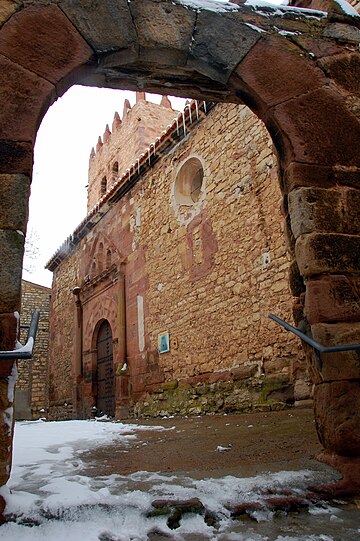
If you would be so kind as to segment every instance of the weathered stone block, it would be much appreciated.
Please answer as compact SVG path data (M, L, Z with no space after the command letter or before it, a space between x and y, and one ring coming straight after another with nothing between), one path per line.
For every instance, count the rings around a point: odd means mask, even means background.
M360 455L360 380L353 380L351 381L337 381L329 383L323 383L315 387L314 398L314 405L316 425L319 438L323 446L328 450L344 456Z
M360 236L356 236L337 234L333 234L311 233L298 238L295 249L296 257L300 272L305 277L309 277L316 274L327 273L334 273L338 274L347 273L360 273L360 260L359 256L360 250Z
M80 6L71 0L61 0L60 3L62 9L66 14L80 33L93 48L96 51L110 51L116 49L125 49L136 41L136 35L127 0L86 0L82 1Z
M319 40L304 34L300 34L298 35L293 35L292 40L299 44L306 51L317 58L328 57L333 55L337 55L342 53L343 49L337 44L332 41L328 40L319 41Z
M24 243L24 235L16 231L8 230L0 230L0 253L2 254L3 262L0 268L0 282L1 286L0 309L0 313L12 312L20 309L20 291L22 266Z
M334 79L337 83L348 91L358 95L359 91L360 71L360 59L358 53L349 53L345 54L339 54L321 59L318 63L324 70L327 75Z
M258 365L254 364L253 365L243 366L237 368L233 368L231 371L231 378L235 381L244 379L252 377L256 375L258 371Z
M287 168L284 174L284 185L286 194L299 187L311 186L322 186L327 188L334 183L334 174L332 168L323 166L292 162Z
M296 261L292 261L289 268L289 283L291 292L293 296L298 297L305 291L305 287L303 279L299 271L299 269Z
M287 213L283 226L283 229L286 247L286 248L288 252L292 258L295 258L295 238L292 231L291 226L291 222L290 217Z
M273 36L263 38L255 45L236 69L236 73L260 99L263 106L267 108L314 90L314 88L322 86L325 81L324 75L318 67L306 60L300 48L288 42L285 48L282 38Z
M134 1L129 4L132 15L135 23L139 46L141 59L163 64L169 64L169 61L176 62L180 65L185 65L188 54L196 17L195 11L190 10L183 6L156 0Z
M33 148L31 143L8 141L0 141L0 174L13 173L18 173L27 175L31 175L33 160Z
M286 358L276 358L276 357L270 360L265 360L263 365L265 374L268 375L281 374L279 373L285 370L287 373L289 369L289 360Z
M226 82L234 69L243 59L259 39L260 37L259 33L245 25L242 20L233 13L228 13L220 14L205 10L201 10L198 14L196 22L196 27L191 45L188 66L211 78L222 82ZM236 40L233 36L237 36Z
M320 188L300 188L290 192L288 196L291 225L292 231L296 239L301 235L306 233L326 231L331 232L346 232L346 226L347 220L342 211L342 192L334 190L328 190Z
M67 75L73 70L86 62L91 58L93 51L75 29L63 12L55 5L38 7L31 7L14 14L11 18L3 27L0 34L0 53L15 63L35 73L49 81L55 83Z
M20 2L17 0L2 0L0 7L0 27L4 24L9 17L20 7Z
M50 106L51 96L54 89L52 84L17 64L12 62L0 54L0 101L2 105L0 112L0 139L7 141L33 141L39 123L43 112L48 104Z
M346 232L352 234L356 235L360 235L360 190L354 190L350 189L345 192L345 199L344 210L345 214L343 222L346 228Z
M360 321L360 277L355 276L353 277L341 275L329 275L312 280L308 280L306 286L305 309L306 316L310 324L325 322Z
M28 201L30 193L30 180L28 176L17 174L13 175L9 175L0 174L0 191L1 195L0 202L0 229L16 229L25 233L28 216Z
M350 167L334 165L334 167L330 167L292 162L287 168L284 174L284 189L287 194L298 187L322 187L327 188L334 186L342 185L351 187L358 188L360 184L360 169L354 167Z
M360 43L360 30L354 26L349 24L337 23L332 23L325 28L324 32L324 36L328 38L334 38L340 42L344 42L355 43L355 44Z
M334 182L335 180L336 184L340 184L359 189L360 183L360 167L352 166L342 166L337 164L333 166Z
M321 354L322 367L320 369L322 381L349 380L359 378L360 370L360 353L356 351L346 351L348 352L330 353L325 353ZM319 323L311 326L313 338L323 345L327 346L360 343L360 323L343 323L331 324Z
M17 320L14 313L5 313L0 315L0 350L8 351L14 349L17 337ZM0 363L0 369L3 362L2 360Z
M319 88L314 91L312 85L312 90L304 94L276 106L273 112L273 117L277 124L286 132L287 138L291 145L291 157L296 161L315 164L322 163L330 166L336 164L358 166L359 158L353 142L360 139L360 125L355 116L348 110L342 97L331 88Z

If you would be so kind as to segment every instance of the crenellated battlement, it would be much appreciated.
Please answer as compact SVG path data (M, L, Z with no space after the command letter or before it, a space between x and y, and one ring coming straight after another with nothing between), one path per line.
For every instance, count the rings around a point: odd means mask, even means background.
M177 112L172 109L171 102L167 96L163 96L160 104L156 104L146 100L145 92L136 92L136 103L132 108L129 101L125 99L121 119L118 111L115 112L111 128L106 125L103 135L98 137L97 145L91 149L89 161L88 184L88 198L87 207L89 211L120 176L132 161L148 147L173 119Z

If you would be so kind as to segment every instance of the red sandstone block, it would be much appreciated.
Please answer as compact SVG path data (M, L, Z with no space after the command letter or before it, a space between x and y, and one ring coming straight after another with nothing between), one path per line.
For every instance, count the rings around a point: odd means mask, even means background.
M0 314L0 350L6 351L14 349L17 337L17 319L13 313L7 313L3 314ZM1 361L0 366L1 367L3 361ZM12 366L13 362L14 361L10 361Z
M322 366L320 370L322 380L327 381L359 379L359 359L357 351L347 351L349 352L327 353L321 355ZM311 326L312 335L314 339L323 345L327 346L360 343L360 322L354 322L352 323L339 323L333 324L319 323Z
M0 378L6 378L10 376L11 375L14 363L14 361L12 360L2 360L0 363Z
M296 243L296 258L299 268L301 274L306 277L324 273L334 273L339 274L346 273L360 273L360 260L359 256L360 250L360 236L318 233L314 233L300 236Z
M349 110L343 97L333 89L327 88L317 88L317 89L275 106L271 114L272 118L286 135L286 143L290 145L285 151L289 158L296 161L314 164L321 163L331 165L339 164L347 166L359 166L359 155L352 141L360 139L360 126L356 118Z
M360 424L359 420L360 402L360 384L358 379L351 381L336 381L327 383L323 383L315 387L314 398L314 407L317 431L321 442L327 451L331 451L343 456L356 456L360 455Z
M8 141L0 141L0 174L9 173L18 173L27 175L31 175L33 162L33 147L31 143Z
M357 94L359 90L360 70L360 60L358 52L348 52L344 54L338 54L335 56L330 56L321 59L318 63L323 68L327 75L334 79L338 84L349 92Z
M0 174L0 185L1 189L0 206L0 229L11 229L20 230L25 234L28 215L28 202L30 191L30 180L28 176L17 174Z
M2 105L0 112L0 140L11 141L33 141L35 136L37 127L46 106L49 106L53 100L51 96L55 97L54 93L54 86L46 80L42 78L30 71L11 61L4 56L0 55L0 101Z
M259 40L236 69L236 72L252 91L253 95L258 96L261 101L261 105L265 109L311 91L325 83L324 73L316 66L314 62L306 58L300 48L288 42L285 49L282 37L268 36Z
M323 322L360 321L360 277L356 276L351 277L342 275L330 275L307 281L306 287L305 306L305 314L310 324Z
M92 50L59 8L53 4L48 6L31 7L15 14L2 28L0 34L0 53L18 65L41 76L48 81L55 83L66 76L76 68L88 61L93 54Z

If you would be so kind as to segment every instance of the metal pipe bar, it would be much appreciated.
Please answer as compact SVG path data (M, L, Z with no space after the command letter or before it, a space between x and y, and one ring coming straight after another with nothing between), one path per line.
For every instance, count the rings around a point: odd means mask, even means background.
M273 314L269 314L268 317L273 320L277 323L284 327L284 328L297 336L320 353L326 353L357 350L360 350L360 344L349 344L337 346L324 346L313 339L309 337L302 332L296 328L292 326Z
M32 315L27 338L26 344L14 350L10 351L0 351L0 360L15 360L19 359L23 360L32 359L34 345L40 314L40 310L35 310Z

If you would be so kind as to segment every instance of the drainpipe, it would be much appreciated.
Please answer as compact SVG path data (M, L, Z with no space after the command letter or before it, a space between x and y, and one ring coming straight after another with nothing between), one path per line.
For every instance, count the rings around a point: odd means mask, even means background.
M126 297L125 276L122 271L119 276L119 291L118 314L118 335L119 339L118 344L118 357L120 362L117 371L117 375L120 376L117 380L117 384L120 387L116 393L119 398L116 405L116 418L118 419L127 418L129 410L130 386L129 368L127 365L127 348L126 325ZM121 370L123 366L125 370ZM127 367L125 368L125 362Z
M75 295L76 313L75 340L75 358L72 366L73 380L73 405L75 417L76 418L82 417L82 395L81 388L83 372L82 361L83 345L82 347L83 337L83 310L80 298L81 289L77 286L71 291Z
M120 365L123 366L127 361L127 354L126 331L126 307L125 284L125 276L123 272L120 273L119 288L118 316L118 334L119 340L118 344L119 352Z

